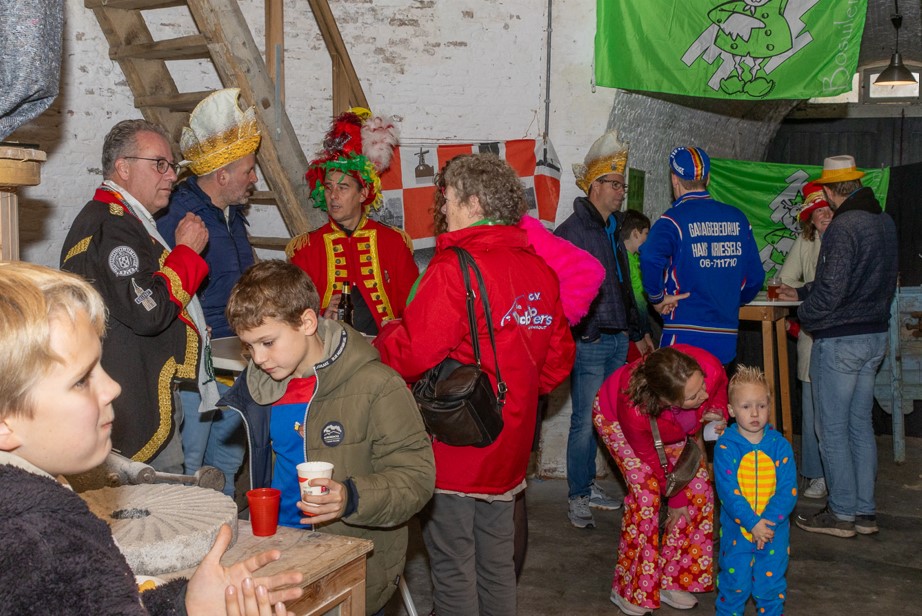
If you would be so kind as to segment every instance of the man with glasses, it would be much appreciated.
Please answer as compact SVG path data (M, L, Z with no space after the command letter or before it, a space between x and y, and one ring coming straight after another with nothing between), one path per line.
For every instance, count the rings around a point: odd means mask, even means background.
M568 519L576 528L595 527L591 507L606 510L619 509L621 501L606 494L595 482L597 445L592 419L593 401L606 378L625 363L630 340L635 340L642 353L648 352L639 325L637 306L632 290L628 257L619 236L621 209L627 190L625 180L628 146L620 142L614 130L597 139L582 164L573 166L577 184L587 195L575 200L572 214L556 229L556 234L593 255L606 269L606 277L588 313L572 330L576 346L576 358L571 377L572 412L567 449L567 475L569 487Z
M183 454L178 428L181 412L173 397L176 380L190 381L198 388L203 399L214 405L217 399L204 316L195 294L209 270L200 254L208 242L208 231L199 217L189 213L176 225L176 246L171 250L155 227L153 214L166 207L178 172L165 130L145 120L128 120L117 123L105 138L102 157L103 183L76 217L65 240L61 255L61 268L85 276L101 294L110 313L103 345L102 367L125 387L122 394L113 404L116 416L112 434L113 448L124 456L146 463L163 472L183 473Z
M697 147L676 147L669 156L671 181L675 200L670 209L654 223L639 256L644 289L652 306L663 316L664 324L661 347L681 343L703 348L718 357L725 366L735 358L740 306L751 301L762 287L765 274L749 221L738 208L714 200L708 192L710 161L705 151Z

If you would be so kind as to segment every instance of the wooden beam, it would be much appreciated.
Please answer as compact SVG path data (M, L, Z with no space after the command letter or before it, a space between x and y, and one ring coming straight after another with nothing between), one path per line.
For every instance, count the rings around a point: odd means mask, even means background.
M209 52L203 35L197 34L152 42L124 45L110 48L109 56L113 61L127 58L157 60L184 60L209 58Z
M266 63L270 78L274 82L279 102L284 105L285 82L284 77L284 5L283 0L266 0L265 7L265 51Z
M188 113L192 111L196 105L213 92L212 90L183 93L175 95L156 95L140 97L136 98L134 102L136 108L141 109L145 107L163 107L172 111Z
M115 9L136 10L149 10L165 8L186 5L185 0L85 0L84 4L86 8L93 9L104 7Z
M320 226L326 222L325 212L307 207L308 193L304 174L307 168L307 161L284 107L274 100L274 87L257 46L236 0L188 0L190 10L201 32L205 34L215 67L223 83L228 87L240 87L243 101L255 105L257 117L263 137L258 156L261 172L277 194L280 212L292 236Z
M357 106L368 108L368 103L345 44L329 5L328 0L308 0L333 64L333 115L336 116L352 107Z

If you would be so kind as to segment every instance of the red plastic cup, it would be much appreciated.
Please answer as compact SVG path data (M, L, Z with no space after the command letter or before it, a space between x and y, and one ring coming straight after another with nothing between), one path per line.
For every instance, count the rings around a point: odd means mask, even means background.
M277 532L281 492L277 489L269 488L259 488L247 492L247 498L249 506L252 531L254 536L264 537L273 535Z

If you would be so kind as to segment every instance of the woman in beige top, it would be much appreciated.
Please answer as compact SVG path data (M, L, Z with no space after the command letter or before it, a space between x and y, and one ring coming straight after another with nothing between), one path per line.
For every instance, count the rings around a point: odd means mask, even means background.
M804 201L798 217L802 226L802 232L789 252L780 273L783 284L797 288L814 281L822 236L831 221L833 214L819 184L811 182L803 186ZM809 482L802 495L811 498L824 498L827 492L814 421L814 410L809 371L812 339L808 333L801 330L797 339L798 363L798 377L802 384L802 442L800 472Z

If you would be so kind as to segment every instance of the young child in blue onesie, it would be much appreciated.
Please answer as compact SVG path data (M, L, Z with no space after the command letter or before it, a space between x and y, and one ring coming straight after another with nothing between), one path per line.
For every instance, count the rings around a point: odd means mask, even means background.
M730 414L737 422L728 427L717 442L714 457L715 484L721 504L721 535L719 559L717 614L743 616L748 598L753 596L760 616L782 615L786 588L785 576L789 558L790 517L797 500L796 472L792 449L788 441L767 423L772 409L769 388L763 373L757 368L739 366L737 373L730 381L728 391Z

